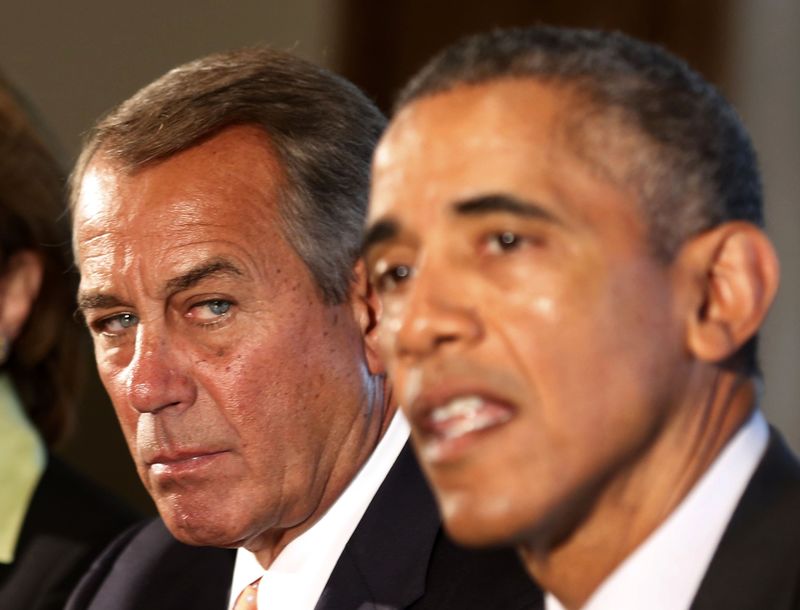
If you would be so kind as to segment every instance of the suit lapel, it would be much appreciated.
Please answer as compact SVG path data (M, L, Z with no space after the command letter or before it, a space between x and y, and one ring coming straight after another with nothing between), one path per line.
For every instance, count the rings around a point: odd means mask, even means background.
M337 610L348 608L380 610L407 607L424 594L426 573L430 556L440 525L435 502L425 482L407 443L373 499L336 565L315 610Z
M745 491L724 534L692 605L692 610L716 610L722 608L727 610L764 609L777 610L798 608L800 603L800 477L800 466L777 432L773 428L767 450Z

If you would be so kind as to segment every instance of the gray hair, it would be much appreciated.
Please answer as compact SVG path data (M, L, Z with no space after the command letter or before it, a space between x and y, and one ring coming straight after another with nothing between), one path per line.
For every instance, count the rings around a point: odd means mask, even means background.
M353 84L323 68L283 52L266 47L254 47L211 55L173 69L125 101L98 122L88 136L72 176L70 205L74 207L84 172L93 158L99 154L132 172L148 164L156 163L191 147L232 125L251 124L261 128L275 149L288 177L279 209L285 235L311 273L326 303L341 303L349 296L353 266L358 257L367 203L371 154L385 125L385 118L370 100Z

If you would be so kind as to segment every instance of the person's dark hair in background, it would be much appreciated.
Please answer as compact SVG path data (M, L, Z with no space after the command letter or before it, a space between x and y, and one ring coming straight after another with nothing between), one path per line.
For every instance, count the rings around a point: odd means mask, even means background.
M99 551L133 520L133 515L49 452L69 431L86 356L80 325L73 318L77 274L72 270L65 193L65 175L43 143L19 94L0 76L0 428L0 478L4 499L0 506L0 608L61 609L75 584Z
M32 252L41 263L42 274L38 296L18 336L12 341L7 338L6 355L0 366L9 373L28 415L48 445L53 446L64 436L71 422L73 409L85 362L81 352L86 347L80 336L82 328L68 315L74 308L74 298L78 277L71 267L68 220L64 206L65 176L36 133L9 84L0 77L0 277L13 263L18 252Z

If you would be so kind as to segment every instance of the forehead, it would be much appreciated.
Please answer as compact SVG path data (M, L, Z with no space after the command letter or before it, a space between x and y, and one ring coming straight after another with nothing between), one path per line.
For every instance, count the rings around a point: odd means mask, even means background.
M78 252L95 240L123 236L130 241L147 238L161 240L165 245L179 240L187 230L194 236L202 230L227 236L239 235L242 242L254 239L268 226L273 227L277 221L277 208L285 175L265 135L256 128L245 126L227 129L199 144L164 160L130 172L115 162L101 156L90 163L84 174L74 212L75 241Z
M606 182L606 186L617 186L620 181L610 179L609 174L588 159L598 156L594 151L575 150L575 129L605 131L584 120L585 110L575 89L563 85L542 83L536 80L519 78L498 80L479 85L465 85L415 101L402 110L392 123L376 152L373 169L375 178L370 214L372 218L401 212L411 200L427 202L428 212L433 204L472 199L490 193L508 192L527 195L540 200L558 199L558 194L576 181ZM578 140L598 144L603 150L603 166L624 164L625 157L599 134L588 139L582 132ZM402 197L404 206L399 206L395 194Z
M278 208L285 180L283 170L264 135L256 127L227 128L211 139L165 160L130 173L103 157L92 162L85 173L75 206L74 229L76 261L81 272L81 292L104 291L119 292L146 286L148 291L161 290L170 280L209 264L223 261L239 270L243 281L268 278L277 269L313 288L308 271L284 235Z
M238 212L237 200L247 204L253 199L265 199L269 208L285 179L283 169L266 135L258 128L251 126L235 126L226 129L214 136L168 158L132 171L99 153L89 164L84 174L76 204L75 219L77 223L89 221L94 217L112 213L120 220L132 218L143 212L152 213L182 201L189 207L200 199L210 198L229 203L229 212ZM194 214L214 214L218 207L193 209Z

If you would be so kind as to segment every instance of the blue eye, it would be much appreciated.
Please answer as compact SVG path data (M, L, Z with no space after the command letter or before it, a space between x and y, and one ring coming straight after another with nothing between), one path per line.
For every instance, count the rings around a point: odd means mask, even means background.
M226 316L230 311L232 306L232 302L224 299L212 299L198 303L191 307L188 316L201 324L212 324L216 322L222 317Z
M98 331L104 334L114 336L122 334L128 329L133 327L140 321L136 315L129 312L124 312L99 320L95 325Z
M222 300L214 300L207 303L206 305L211 312L216 315L222 315L228 312L231 306L230 302Z

